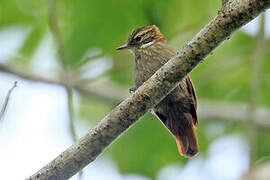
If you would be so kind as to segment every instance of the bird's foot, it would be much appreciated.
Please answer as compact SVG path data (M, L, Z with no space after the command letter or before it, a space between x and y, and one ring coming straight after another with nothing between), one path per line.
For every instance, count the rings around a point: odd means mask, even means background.
M133 87L129 89L129 93L132 94L134 94L137 88L135 87Z

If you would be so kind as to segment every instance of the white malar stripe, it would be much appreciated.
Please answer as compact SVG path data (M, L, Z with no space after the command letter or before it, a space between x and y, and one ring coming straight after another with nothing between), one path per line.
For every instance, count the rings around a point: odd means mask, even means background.
M133 49L129 49L130 53L131 52L134 56L135 54Z
M152 41L142 45L141 48L145 48L152 45L155 41L155 40Z

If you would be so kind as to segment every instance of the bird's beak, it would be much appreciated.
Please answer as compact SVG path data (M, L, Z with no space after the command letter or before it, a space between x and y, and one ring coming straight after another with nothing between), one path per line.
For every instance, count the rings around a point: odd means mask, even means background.
M117 48L115 49L117 50L121 50L128 49L129 48L128 44L125 44Z

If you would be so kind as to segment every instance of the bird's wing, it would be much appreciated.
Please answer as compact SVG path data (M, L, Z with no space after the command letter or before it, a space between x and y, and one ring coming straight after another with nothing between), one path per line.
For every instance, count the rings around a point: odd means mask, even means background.
M195 90L192 84L190 77L187 78L180 82L179 86L177 87L166 97L156 106L153 109L154 113L162 122L169 131L175 136L177 144L180 154L181 154L187 157L192 157L198 153L198 142L194 127L196 127L198 124L196 109L197 106Z
M192 103L190 103L190 108L189 106L190 111L190 115L191 114L193 118L193 122L196 128L198 125L197 111L196 113L197 109L197 101L196 92L191 78L189 77L191 76L187 76L186 81L185 80L186 84L188 93L188 95L190 98Z

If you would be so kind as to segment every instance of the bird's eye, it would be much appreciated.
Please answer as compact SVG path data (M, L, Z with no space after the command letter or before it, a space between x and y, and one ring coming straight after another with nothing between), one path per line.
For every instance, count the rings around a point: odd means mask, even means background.
M139 36L135 38L136 41L140 41L141 40L141 36Z

